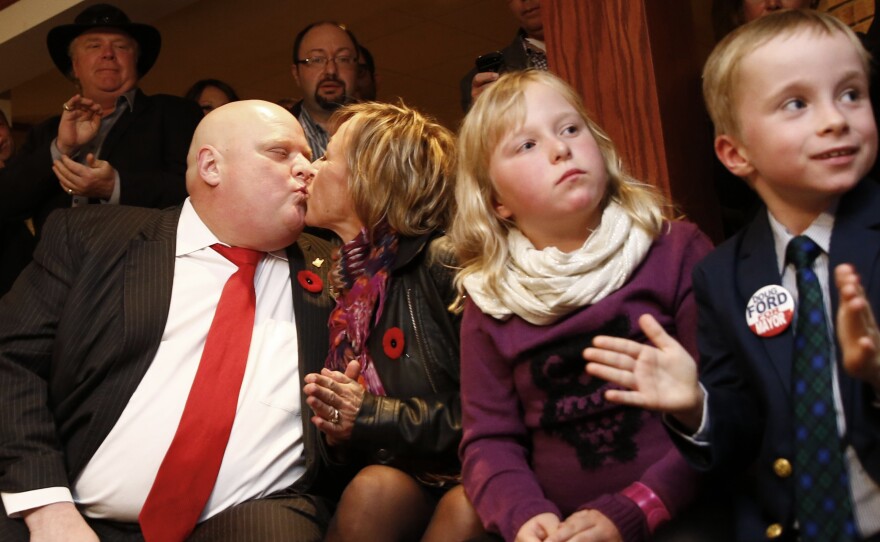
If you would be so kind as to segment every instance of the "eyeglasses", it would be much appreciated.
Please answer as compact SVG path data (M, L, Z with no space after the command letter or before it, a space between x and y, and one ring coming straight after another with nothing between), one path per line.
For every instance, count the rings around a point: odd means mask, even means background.
M307 67L316 69L323 68L331 61L340 69L353 69L357 64L357 57L346 55L333 57L319 56L315 56L296 61L296 64L303 64Z

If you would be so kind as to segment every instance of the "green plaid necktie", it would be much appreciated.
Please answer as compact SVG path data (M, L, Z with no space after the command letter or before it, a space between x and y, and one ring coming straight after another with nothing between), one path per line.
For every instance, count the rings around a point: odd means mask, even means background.
M793 361L793 398L795 429L795 496L801 540L822 542L852 540L856 539L851 506L848 477L845 467L837 425L832 386L831 347L821 286L811 264L822 251L808 236L798 236L789 241L785 259L796 266L798 300Z

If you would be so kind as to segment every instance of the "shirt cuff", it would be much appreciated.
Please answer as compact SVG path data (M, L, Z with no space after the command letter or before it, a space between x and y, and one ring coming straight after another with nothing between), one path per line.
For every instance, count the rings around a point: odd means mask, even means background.
M121 191L120 185L121 185L119 172L114 169L114 187L111 196L108 200L101 200L102 203L113 204L119 204L120 197Z
M27 510L40 507L59 502L73 502L72 495L68 487L52 487L17 493L12 493L0 492L0 498L2 498L3 504L9 518L17 518L21 516L21 512Z
M664 415L663 420L664 424L673 432L685 440L699 446L705 447L709 445L709 439L708 437L710 425L710 416L708 408L708 393L704 386L700 382L700 386L703 392L702 417L701 424L695 433L691 434L671 417Z
M51 141L50 146L50 151L51 157L53 161L60 160L63 155L57 147L57 137Z

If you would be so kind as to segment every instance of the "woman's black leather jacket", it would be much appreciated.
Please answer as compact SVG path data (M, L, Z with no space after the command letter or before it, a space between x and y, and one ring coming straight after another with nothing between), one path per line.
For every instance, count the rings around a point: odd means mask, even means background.
M381 319L369 334L368 349L388 396L365 395L346 450L347 459L361 465L376 463L397 467L432 485L439 485L458 476L460 469L457 450L461 435L461 414L459 390L459 335L460 317L449 312L448 307L456 295L452 282L455 272L455 262L452 250L446 238L435 234L414 238L400 238L397 259L392 271Z

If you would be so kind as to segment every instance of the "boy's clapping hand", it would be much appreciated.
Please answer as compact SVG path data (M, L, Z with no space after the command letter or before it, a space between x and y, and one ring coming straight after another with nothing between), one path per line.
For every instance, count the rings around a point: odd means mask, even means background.
M851 375L870 384L875 390L880 391L880 333L870 305L865 295L860 278L851 264L841 264L834 269L834 278L839 294L839 306L836 318L836 329L841 350L843 367Z
M604 336L595 337L593 346L584 350L583 357L587 360L586 371L590 374L626 388L622 390L610 390L605 393L609 401L663 412L672 415L687 428L695 431L701 426L704 395L698 381L697 365L691 356L677 341L667 334L653 316L645 314L640 317L639 325L654 346L626 339Z

